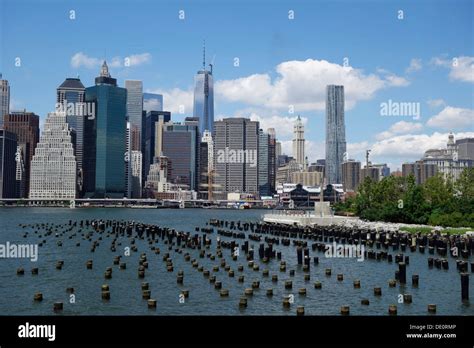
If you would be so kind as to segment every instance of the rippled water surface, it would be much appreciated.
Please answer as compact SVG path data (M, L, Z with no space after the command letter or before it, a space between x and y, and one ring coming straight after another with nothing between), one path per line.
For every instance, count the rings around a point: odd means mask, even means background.
M219 259L199 258L199 250L187 250L205 269L209 269L230 293L229 297L220 297L219 292L191 263L185 261L183 255L168 250L161 240L157 245L163 252L157 256L152 252L146 240L135 240L139 252L132 252L129 257L122 256L122 262L127 262L127 270L121 270L112 262L115 255L123 254L123 248L128 245L128 238L122 237L115 253L110 250L110 239L104 238L93 254L90 250L90 242L81 239L79 235L72 239L61 237L63 244L60 248L54 236L47 237L47 242L40 249L37 263L26 259L0 259L0 314L5 315L52 315L52 302L63 301L65 315L139 315L148 314L171 315L295 315L297 306L305 306L305 315L339 315L341 305L349 305L351 315L387 315L389 304L397 304L398 315L427 315L427 304L437 304L437 315L474 315L474 305L461 302L461 284L454 258L449 258L449 270L429 269L427 263L428 254L406 252L410 257L410 263L407 267L407 286L390 288L388 283L398 268L395 262L390 264L385 261L325 258L323 253L310 251L310 257L319 256L319 265L311 264L310 281L304 281L302 268L297 265L295 247L275 246L287 263L287 272L279 272L279 260L273 259L267 264L260 263L256 251L256 262L260 264L260 272L249 269L243 252L236 262L231 259L229 249L223 249L224 258L235 272L235 278L230 278L222 268L214 274L211 267L221 264ZM194 234L197 226L203 227L211 218L246 221L260 221L263 210L223 210L189 209L174 210L109 208L72 209L54 208L0 208L0 243L35 243L39 240L31 231L27 238L22 238L25 231L19 224L47 223L64 224L70 220L101 219L131 220L165 226ZM142 299L141 288L142 280L150 283L151 297L157 300L157 310L148 310L146 300ZM248 300L247 309L239 309L239 299L254 280L260 280L260 286ZM144 280L137 277L139 254L146 251L149 265ZM102 301L101 296L101 284L110 284L111 301ZM174 272L167 272L163 257L164 252L169 252L174 264ZM396 303L401 292L411 294L414 300L411 304ZM294 303L289 310L282 307L283 296L294 294ZM474 301L474 273L470 273L470 302ZM179 294L182 289L190 290L185 303L180 303ZM184 285L177 284L176 277L178 270L184 270ZM106 267L113 267L113 279L103 279ZM411 286L412 273L420 276L418 289ZM75 288L75 303L69 303L68 287ZM43 292L43 302L33 302L34 292ZM382 287L382 297L375 297L372 290L377 286ZM210 251L214 253L217 233L207 235L213 240ZM284 280L293 280L293 289L284 289ZM353 289L353 279L361 279L361 289ZM16 269L21 266L25 268L25 276L16 276ZM93 258L93 270L87 270L84 263ZM64 260L62 271L55 268L56 260ZM322 290L314 289L314 281L322 281ZM266 297L266 288L273 288L274 297ZM307 288L307 296L298 295L298 288ZM31 267L39 267L39 275L31 275ZM360 305L363 298L370 299L370 306ZM332 277L325 276L325 268L332 268ZM261 271L269 268L270 276L264 278ZM279 276L277 284L271 281L272 273ZM245 283L238 283L238 275L245 275ZM335 276L339 273L344 274L344 280L339 282ZM238 272L237 267L244 264L244 272ZM289 276L289 269L295 269L295 276ZM259 243L250 241L257 251ZM221 237L225 241L231 238Z

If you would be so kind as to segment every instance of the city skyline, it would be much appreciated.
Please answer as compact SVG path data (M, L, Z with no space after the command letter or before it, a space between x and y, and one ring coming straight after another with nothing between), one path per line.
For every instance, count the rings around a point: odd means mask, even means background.
M135 345L158 336L153 333L171 321L190 333L173 341L197 343L196 335L216 344L230 340L228 319L262 318L281 332L300 333L319 344L319 336L334 343L470 343L467 321L473 319L474 251L474 0L0 0L0 258L2 337L6 343L125 343ZM302 319L323 333L316 338L303 332ZM104 320L120 330L107 332ZM292 346L298 341L293 335L285 335ZM345 334L329 335L330 327ZM234 338L248 341L245 334Z
M407 1L380 5L367 2L357 3L358 10L350 17L351 6L344 1L338 3L298 1L292 2L280 1L269 7L261 3L253 5L252 11L245 11L246 6L223 6L213 1L185 2L181 5L166 3L155 4L146 2L134 12L130 20L146 22L159 9L164 29L156 29L161 35L159 45L153 42L145 27L109 28L101 27L100 34L89 35L99 27L93 20L95 16L87 2L73 2L60 7L47 0L38 10L42 21L63 19L56 25L75 42L87 42L87 45L50 45L50 28L35 25L39 17L33 16L34 11L21 11L22 6L36 6L28 0L19 4L5 1L5 26L2 33L4 48L2 52L0 69L10 86L11 110L25 109L40 115L43 123L48 112L54 109L54 90L65 78L79 75L85 86L91 86L103 58L107 58L111 71L122 87L128 79L143 81L143 92L164 94L164 110L172 111L174 121L183 121L185 116L193 116L193 77L201 65L202 39L206 40L208 60L214 63L215 120L237 116L259 120L263 130L273 126L285 154L291 154L292 126L299 113L303 119L306 136L306 152L310 163L325 157L324 150L325 87L328 83L345 85L347 149L348 157L363 160L365 149L372 148L371 159L377 163L387 163L393 170L400 169L403 162L417 160L427 149L442 147L449 132L454 131L456 138L474 136L472 121L474 117L472 98L474 53L469 37L472 2L460 1L454 7L447 1L440 1L436 7L427 7L423 1L414 4ZM419 115L382 114L382 104L393 106L397 103L418 103ZM94 5L94 9L103 7L112 18L118 18L134 5L119 1L120 7L104 2ZM230 17L244 19L250 28L226 24ZM322 35L313 38L305 32L310 22ZM21 29L13 25L19 13L26 15ZM350 27L352 32L328 30L329 25ZM265 23L260 32L247 35L257 23ZM55 69L49 71L49 55L54 55ZM202 21L205 15L213 15L213 24ZM378 49L372 50L361 49L371 44ZM384 38L376 29L380 26L384 28ZM38 43L32 40L43 33ZM40 44L48 45L48 50L41 49ZM450 23L455 16L456 26ZM201 4L210 7L203 10ZM234 44L228 45L229 37Z

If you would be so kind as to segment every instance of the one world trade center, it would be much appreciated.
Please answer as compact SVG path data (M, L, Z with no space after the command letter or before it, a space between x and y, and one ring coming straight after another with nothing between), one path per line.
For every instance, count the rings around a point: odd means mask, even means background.
M214 105L213 82L213 76L212 74L213 64L209 64L210 70L206 70L205 59L205 46L203 49L203 65L202 70L199 70L195 76L194 99L194 105L193 116L199 118L199 129L201 136L207 130L213 134L214 118Z

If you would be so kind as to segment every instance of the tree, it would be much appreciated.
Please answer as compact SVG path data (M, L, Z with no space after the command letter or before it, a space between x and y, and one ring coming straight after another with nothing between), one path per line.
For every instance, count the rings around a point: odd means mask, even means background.
M428 179L423 186L425 198L431 209L432 210L443 212L452 211L454 207L455 202L453 185L451 179L445 180L442 174L438 173L437 175Z

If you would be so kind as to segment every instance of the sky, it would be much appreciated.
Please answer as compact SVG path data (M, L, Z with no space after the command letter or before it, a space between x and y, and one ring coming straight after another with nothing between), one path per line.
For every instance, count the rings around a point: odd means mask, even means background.
M305 124L306 154L311 162L324 157L325 127L325 89L327 84L342 84L345 88L345 109L347 157L363 161L366 149L371 149L371 162L386 163L395 171L404 162L418 160L428 148L444 148L450 131L457 137L474 137L474 47L473 0L410 0L406 1L346 0L225 0L154 1L148 0L0 0L0 71L11 85L11 109L32 111L44 118L55 107L56 89L67 77L79 77L86 87L93 85L103 59L107 60L110 73L123 88L125 79L142 79L145 92L163 93L164 109L172 112L172 120L179 121L192 114L194 74L202 67L202 45L206 41L206 64L214 63L215 120L238 116L259 120L262 129L273 127L285 153L291 156L291 143L294 120L300 115ZM396 110L406 105L402 113ZM178 113L181 105L184 113Z

